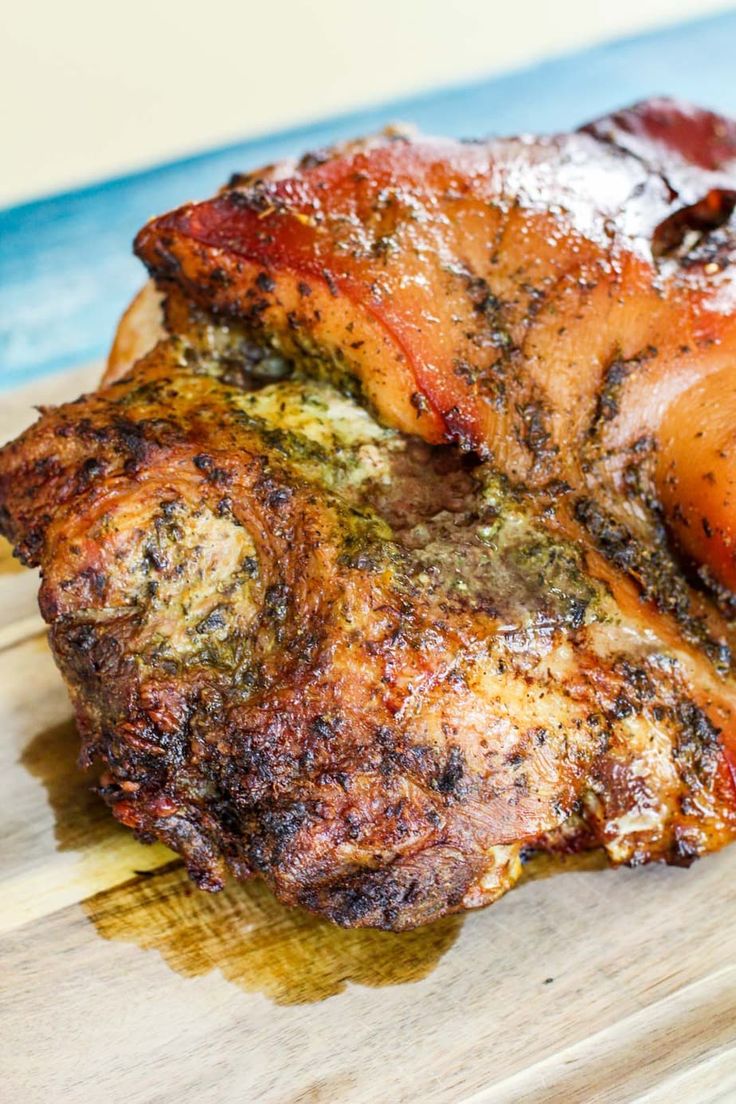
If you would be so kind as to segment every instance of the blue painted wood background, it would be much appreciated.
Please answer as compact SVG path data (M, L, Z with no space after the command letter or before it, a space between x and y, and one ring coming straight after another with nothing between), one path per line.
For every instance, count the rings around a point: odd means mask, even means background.
M145 276L129 245L137 229L151 216L190 199L208 196L235 171L253 167L345 137L369 133L392 121L412 122L426 132L463 136L560 130L579 124L610 109L656 93L676 95L736 115L736 9L720 15L543 62L531 68L472 85L414 98L204 153L191 158L0 211L0 389L101 356L108 347L118 316Z

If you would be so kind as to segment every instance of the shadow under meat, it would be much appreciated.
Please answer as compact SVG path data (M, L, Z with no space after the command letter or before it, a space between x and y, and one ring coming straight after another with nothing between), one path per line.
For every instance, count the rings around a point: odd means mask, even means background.
M260 992L282 1006L318 1002L343 991L349 982L370 987L401 985L427 977L456 941L464 918L455 915L414 931L399 934L366 929L342 930L299 909L289 909L279 903L261 882L230 883L222 893L208 894L193 887L180 860L176 859L152 872L134 874L131 880L90 897L80 905L98 933L107 940L134 944L145 950L157 950L171 969L185 977L198 977L218 968L227 980L250 992ZM117 824L99 797L91 789L91 776L80 771L76 764L79 742L72 720L42 732L26 747L21 759L23 766L45 786L55 819L55 835L60 850L87 852L96 847L95 863L106 840L126 830Z
M22 752L20 761L23 767L44 786L54 817L54 832L59 851L85 851L110 837L118 828L107 808L93 789L95 774L80 769L77 762L80 744L74 721L69 719L64 722L50 727L35 736Z

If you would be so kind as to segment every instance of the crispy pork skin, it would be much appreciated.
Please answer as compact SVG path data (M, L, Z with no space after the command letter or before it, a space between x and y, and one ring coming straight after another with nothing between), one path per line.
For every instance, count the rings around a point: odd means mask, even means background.
M279 897L345 924L401 929L493 901L513 884L529 851L604 848L613 863L688 862L729 842L736 832L736 685L733 674L732 419L736 316L731 298L736 127L708 113L658 100L612 116L571 135L472 144L385 136L234 179L218 198L151 221L136 245L155 279L121 324L102 389L43 416L0 454L0 526L25 562L42 566L41 608L76 710L84 764L101 763L100 791L117 818L145 839L162 839L180 853L199 886L217 890L227 875L263 877Z
M665 101L650 101L567 135L535 139L507 139L478 143L390 137L306 156L300 164L238 178L218 198L156 218L138 234L137 251L163 287L174 283L202 307L245 323L257 338L356 387L386 423L434 442L446 441L490 455L510 477L537 484L560 478L613 499L621 521L631 523L626 471L632 452L648 454L660 510L681 545L729 589L736 585L736 500L730 492L730 457L722 457L724 428L736 419L732 364L736 353L733 208L736 201L736 124L711 113ZM690 458L694 447L704 468L693 480ZM714 477L707 495L701 494L705 470Z

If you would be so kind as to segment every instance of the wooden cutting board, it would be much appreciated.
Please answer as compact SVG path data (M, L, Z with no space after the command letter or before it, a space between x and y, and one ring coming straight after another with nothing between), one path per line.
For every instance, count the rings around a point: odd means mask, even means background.
M411 933L347 932L280 906L261 885L233 886L213 897L193 889L177 857L160 845L145 848L112 819L74 763L78 744L63 683L54 666L35 607L36 578L16 565L4 545L0 559L0 1100L11 1104L62 1104L212 1102L493 1102L701 1104L736 1101L736 846L689 869L612 870L575 867L551 878L543 868L491 909ZM30 402L74 396L98 374L96 368L46 380L3 397L0 434L7 437L31 418Z

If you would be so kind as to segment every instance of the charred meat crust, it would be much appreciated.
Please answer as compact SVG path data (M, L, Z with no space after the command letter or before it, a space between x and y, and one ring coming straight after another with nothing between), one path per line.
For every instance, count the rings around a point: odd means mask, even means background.
M184 856L193 879L204 889L219 889L226 875L264 877L283 901L316 910L337 923L402 929L497 898L519 876L521 847L542 846L571 819L587 816L587 845L605 846L616 861L681 860L723 843L732 834L731 783L719 736L731 719L728 693L707 655L672 651L671 612L619 604L605 563L574 529L575 496L564 482L535 490L509 482L493 465L386 430L327 384L296 378L245 390L224 381L228 360L182 338L164 341L120 383L51 412L0 454L2 525L26 561L44 567L40 600L55 656L70 688L83 741L82 760L101 762L100 792L118 818L145 840L161 839ZM645 808L660 810L632 833L625 818Z

